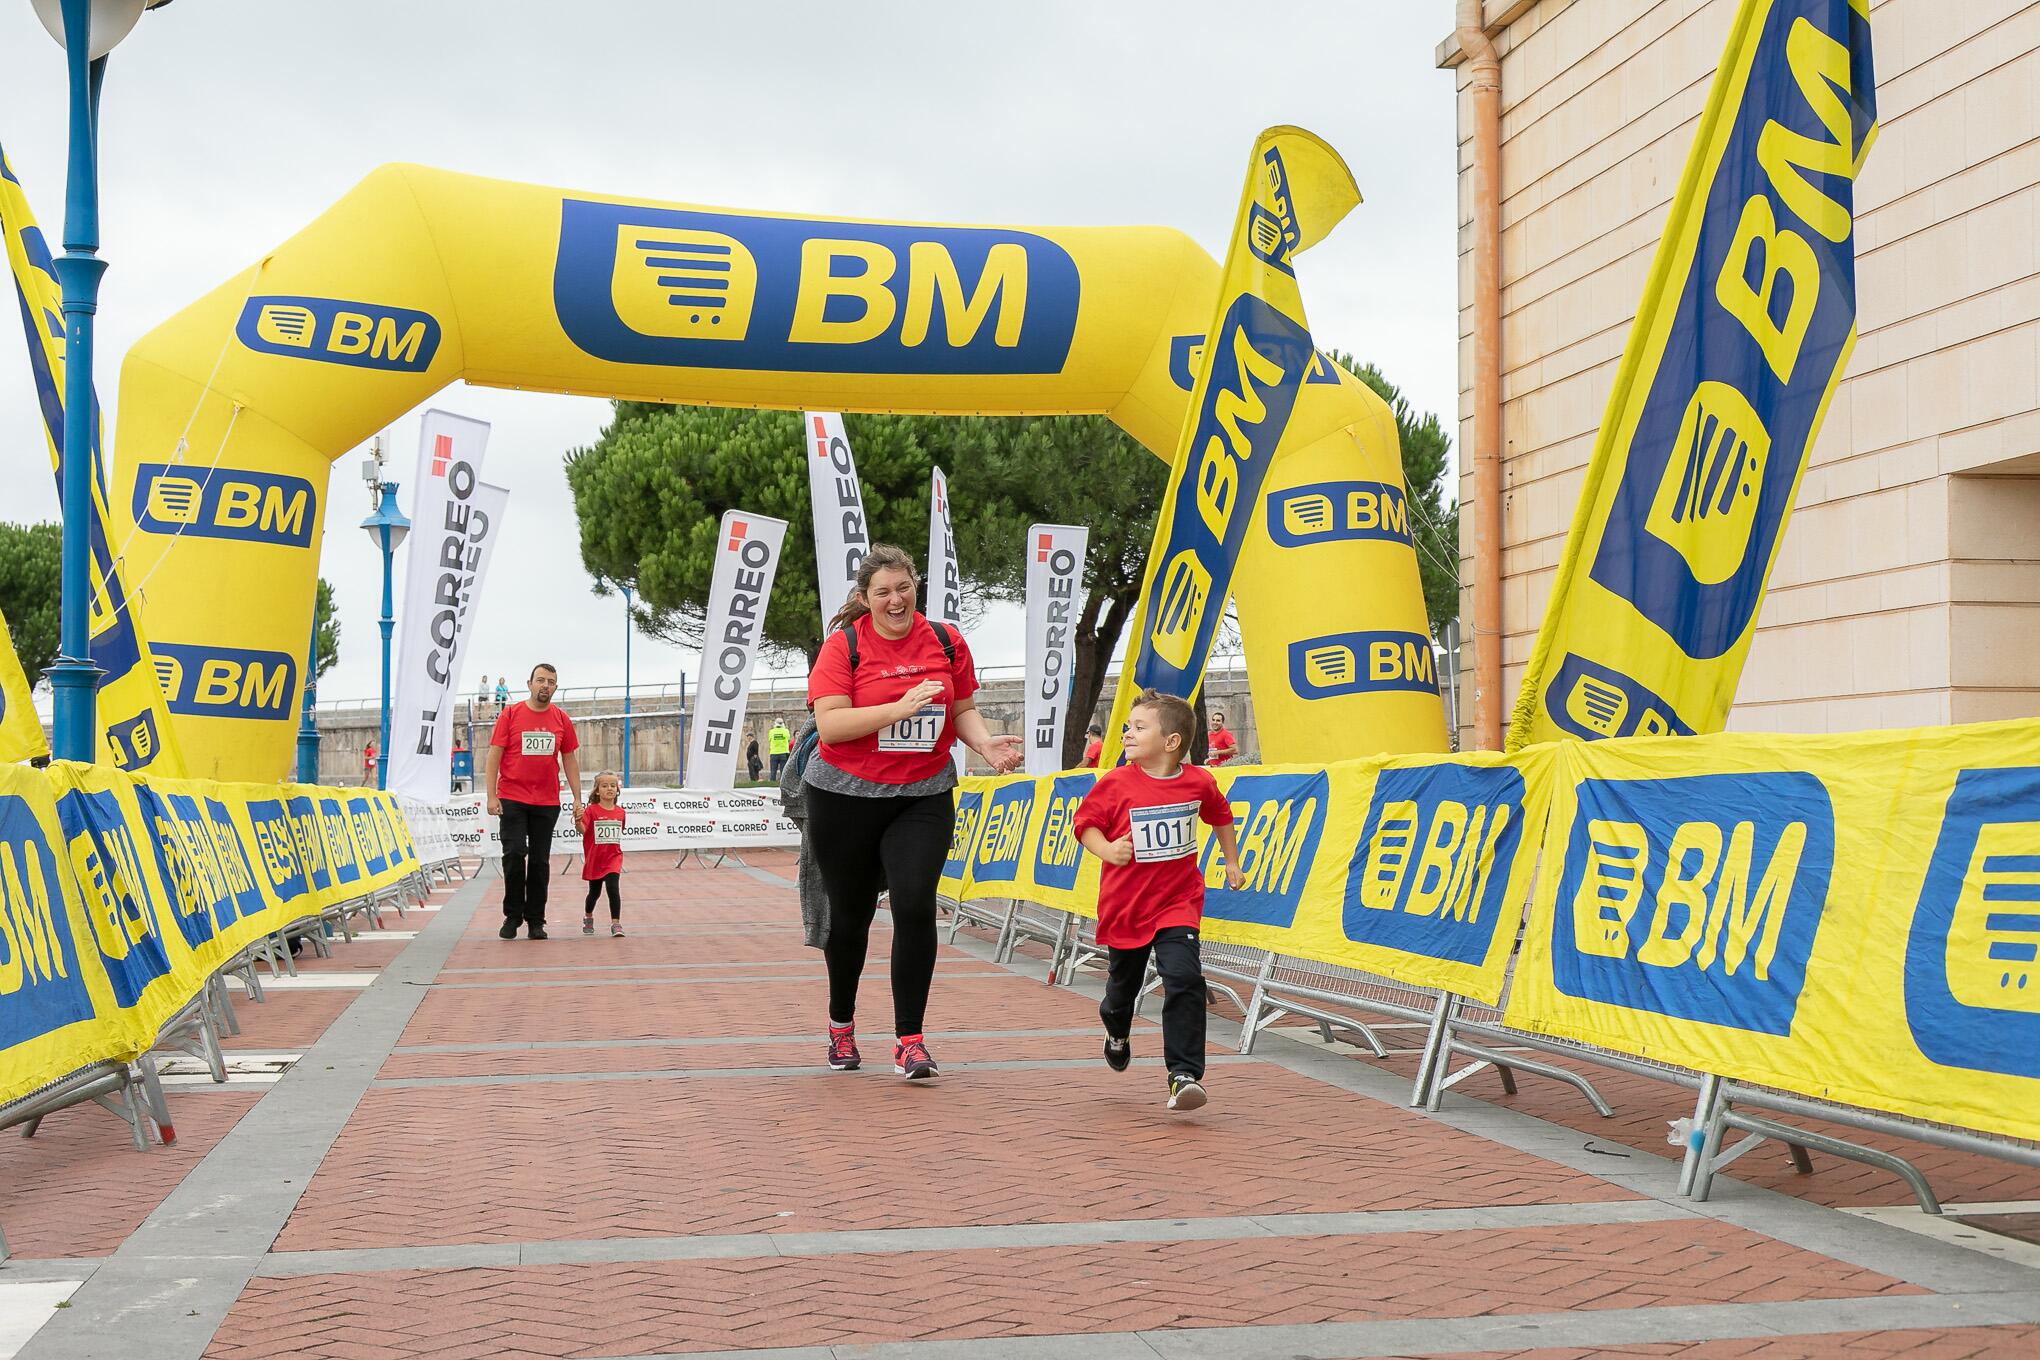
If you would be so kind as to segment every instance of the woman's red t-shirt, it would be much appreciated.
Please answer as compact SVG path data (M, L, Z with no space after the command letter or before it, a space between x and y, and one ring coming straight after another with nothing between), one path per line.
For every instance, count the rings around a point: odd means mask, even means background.
M1128 763L1101 775L1079 806L1071 830L1080 841L1086 830L1095 827L1111 841L1133 835L1136 859L1125 865L1104 864L1101 870L1096 939L1108 948L1131 949L1150 944L1158 930L1172 926L1196 927L1200 923L1205 890L1198 864L1196 823L1225 827L1235 821L1229 802L1208 769L1185 764L1174 778L1159 779Z
M622 866L622 841L626 815L623 806L606 807L591 801L584 810L583 829L583 880L597 881L612 873L620 873Z
M855 621L860 662L852 672L847 639L838 629L824 643L810 672L808 704L827 697L847 696L853 709L895 703L925 678L941 683L944 691L916 715L849 743L820 743L815 754L840 771L874 783L906 785L936 776L947 766L955 739L953 704L972 696L979 687L969 649L959 630L948 629L955 655L952 665L927 618L916 611L906 636L896 641L881 636L868 614Z

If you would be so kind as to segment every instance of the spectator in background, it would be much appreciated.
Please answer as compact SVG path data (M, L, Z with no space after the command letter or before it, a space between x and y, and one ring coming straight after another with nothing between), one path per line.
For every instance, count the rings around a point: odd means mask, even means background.
M493 692L488 677L485 672L480 680L475 710L475 716L479 718L486 718L489 714L489 706Z
M376 739L371 736L364 747L363 756L363 782L365 787L373 788L377 787L377 763L379 751Z
M1213 709L1210 713L1210 728L1206 765L1212 767L1224 765L1238 756L1238 743L1235 734L1228 729L1225 716L1221 710Z
M745 759L750 781L755 783L760 781L763 768L763 763L757 737L754 732L749 738L745 753Z
M1094 721L1087 726L1087 742L1084 749L1083 764L1085 768L1095 768L1102 750L1103 740L1103 728L1098 722Z
M783 721L776 719L768 734L769 751L771 759L771 775L774 780L778 780L783 772L791 746L791 736Z
M509 691L507 685L507 674L498 677L494 692L494 700L498 714L509 702Z

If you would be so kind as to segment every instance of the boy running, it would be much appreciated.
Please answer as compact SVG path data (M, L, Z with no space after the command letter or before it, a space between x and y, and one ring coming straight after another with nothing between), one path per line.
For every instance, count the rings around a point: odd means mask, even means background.
M1072 826L1084 848L1102 859L1097 938L1109 951L1108 981L1099 1013L1106 1029L1104 1058L1113 1071L1125 1071L1130 1062L1130 1028L1151 952L1164 985L1163 1030L1170 1110L1187 1111L1204 1106L1206 995L1198 944L1205 884L1197 862L1197 822L1211 826L1224 857L1227 887L1237 891L1243 883L1230 804L1207 769L1183 764L1194 726L1194 712L1184 700L1149 689L1131 707L1122 741L1126 763L1102 775L1080 805Z

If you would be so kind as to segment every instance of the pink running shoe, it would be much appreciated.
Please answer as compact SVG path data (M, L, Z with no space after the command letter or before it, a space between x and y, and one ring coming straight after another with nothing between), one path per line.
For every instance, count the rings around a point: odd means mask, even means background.
M911 1080L936 1078L940 1075L938 1067L928 1052L922 1035L900 1036L894 1054L894 1071Z
M844 1071L857 1070L861 1065L861 1057L854 1038L854 1026L838 1026L832 1023L828 1027L828 1064L833 1070Z

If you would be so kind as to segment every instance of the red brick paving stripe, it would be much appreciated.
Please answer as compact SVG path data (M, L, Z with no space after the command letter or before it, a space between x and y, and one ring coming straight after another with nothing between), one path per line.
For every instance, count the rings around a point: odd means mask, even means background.
M490 1356L500 1360L1132 1331L1156 1328L1303 1324L1915 1294L1911 1286L1717 1222L1681 1222L1472 1232L956 1251L900 1258L856 1255L331 1275L252 1281L206 1354L219 1360L376 1355Z
M243 1031L239 1036L222 1034L222 1046L230 1051L304 1052L361 993L357 990L278 989L265 991L266 1001L258 1005L247 994L236 991L231 1000Z
M824 974L817 959L813 982L700 982L687 987L611 985L529 989L432 989L401 1036L401 1045L494 1041L593 1040L823 1032L827 1002ZM1082 995L1024 978L947 977L938 965L926 1025L932 1037L946 1029L1071 1028L1097 1023L1096 1002ZM872 1035L890 1032L893 1014L887 985L867 981L859 998L859 1026Z
M1586 1349L1566 1347L1428 1355L1421 1360L1595 1360L1599 1357L1673 1357L1677 1360L1841 1360L1904 1356L1908 1360L2029 1360L2040 1353L2040 1326L2003 1325L1942 1330L1893 1330L1603 1346ZM1384 1360L1419 1360L1415 1357L1395 1356Z
M515 1050L450 1054L393 1054L380 1070L379 1078L522 1075L588 1072L687 1071L705 1069L761 1067L821 1067L823 1048L820 1036L799 1042L657 1047L649 1046ZM1099 1059L1102 1031L1083 1035L1021 1035L993 1038L944 1038L937 1045L937 1056L946 1064L1016 1060ZM883 1031L859 1041L872 1065L889 1058L889 1036ZM1144 1025L1139 1031L1148 1041L1136 1054L1159 1054L1159 1031Z
M1507 1096L1492 1073L1481 1073L1455 1090L1473 1097L1671 1160L1681 1155L1664 1137L1669 1120L1692 1117L1694 1101L1691 1091L1624 1072L1542 1054L1529 1055L1584 1073L1616 1109L1614 1118L1602 1119L1571 1087L1533 1076L1521 1077L1517 1096ZM1902 1156L1921 1169L1943 1202L1971 1203L2040 1200L2040 1169L1819 1121L1787 1117L1787 1122ZM1889 1172L1813 1151L1814 1174L1797 1174L1784 1144L1766 1140L1722 1173L1741 1181L1832 1207L1905 1206L1915 1202L1902 1182ZM1395 1055L1381 1065L1414 1077L1416 1055Z
M811 1231L1610 1201L1636 1198L1614 1185L1269 1065L1249 1064L1214 1069L1212 1108L1190 1120L1167 1116L1157 1069L1115 1075L1100 1066L1043 1073L960 1072L928 1086L904 1084L887 1070L785 1077L372 1089L357 1109L275 1244L288 1250L780 1231Z
M249 1090L208 1090L187 1095L172 1087L167 1094L178 1139L173 1145L136 1153L126 1124L95 1105L74 1106L46 1117L35 1139L23 1139L15 1129L0 1136L0 1219L13 1254L24 1259L107 1255L116 1249L257 1101L260 1092Z

